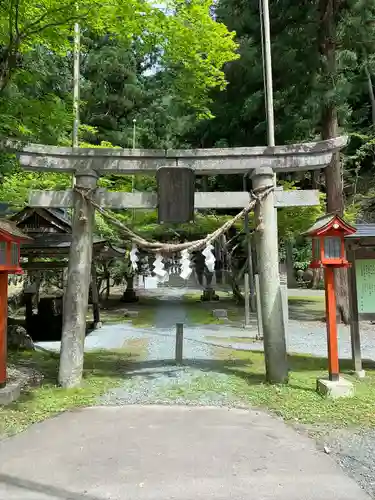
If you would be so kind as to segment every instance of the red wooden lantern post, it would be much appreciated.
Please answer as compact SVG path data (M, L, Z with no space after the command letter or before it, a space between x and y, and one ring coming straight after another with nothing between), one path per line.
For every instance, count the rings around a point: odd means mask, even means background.
M21 242L33 239L27 236L12 223L6 220L0 220L0 388L5 387L7 375L7 328L8 304L8 274L19 274L23 272L20 266L20 248Z
M312 238L313 258L309 268L325 268L325 291L326 309L327 339L329 370L329 380L334 381L339 380L339 362L337 332L336 305L334 278L334 268L350 267L345 255L345 247L344 236L356 233L356 229L348 224L336 214L327 214L317 220L315 224L305 233L305 236Z

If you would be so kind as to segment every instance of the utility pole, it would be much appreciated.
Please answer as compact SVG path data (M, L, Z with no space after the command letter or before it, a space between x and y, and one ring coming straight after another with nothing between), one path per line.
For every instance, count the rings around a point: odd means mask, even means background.
M133 132L132 145L132 149L135 150L136 144L136 118L134 118L133 121ZM135 189L135 176L133 173L132 178L132 193L134 193ZM133 224L135 220L135 209L133 209L132 216Z
M271 49L270 26L269 4L269 0L260 0L260 4L262 25L262 32L264 39L263 62L265 81L266 116L267 120L267 140L268 146L275 147L274 117L273 92L272 62Z
M79 148L79 130L80 118L79 114L80 108L80 25L77 23L75 23L74 28L74 51L73 56L74 60L73 73L73 119L72 144L73 148ZM75 182L75 177L73 173L72 180L72 184L74 188ZM78 4L77 9L78 11Z
M273 198L273 192L272 197L268 196L266 200L262 205L262 211L261 218L267 211L270 222L262 231L258 231L257 244L257 253L259 274L265 358L267 380L271 382L284 383L288 381L288 373L286 339L288 298L286 285L281 286L280 280L278 246L277 210L269 198ZM261 27L262 49L267 135L267 143L269 147L275 147L275 141L272 64L270 25L269 0L259 0ZM253 173L253 188L269 185L269 182L272 178L275 188L277 184L276 174L270 169L260 169Z

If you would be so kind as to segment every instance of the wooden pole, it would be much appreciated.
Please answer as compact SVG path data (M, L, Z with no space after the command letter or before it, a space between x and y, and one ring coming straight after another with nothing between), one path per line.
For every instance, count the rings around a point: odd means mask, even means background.
M7 327L8 305L8 272L1 272L0 275L0 388L6 387L7 371Z
M358 304L357 287L355 261L356 259L355 254L355 250L349 248L347 254L351 266L348 270L349 288L350 325L351 346L353 369L356 375L361 378L365 376L362 363L360 334L359 317Z
M101 328L100 315L99 296L97 284L97 276L95 263L93 262L91 266L91 281L92 297L93 317L94 325L94 329Z
M255 274L255 278L256 300L256 311L257 315L258 339L263 339L263 330L262 315L261 302L260 295L259 274Z
M255 293L254 276L253 263L252 250L250 233L249 228L249 215L247 212L244 217L244 228L245 232L247 249L248 269L249 279L250 301L250 310L253 312L256 312ZM247 192L248 191L247 186L246 180L248 179L246 174L243 178L243 190Z
M336 303L334 281L334 271L333 267L327 267L325 270L325 288L326 310L327 335L328 357L329 380L334 381L339 380L339 362L338 351L337 328L336 307Z
M274 206L274 193L270 192L267 197L263 199L261 203L257 203L255 212L257 247L257 254L262 315L266 372L267 381L271 383L286 383L288 379L288 368L283 311L280 285L276 210ZM252 176L253 188L255 192L259 189L273 186L273 172L271 168L265 167L255 170Z
M175 355L175 360L176 364L182 364L183 358L183 324L181 323L177 323L176 326L176 334Z
M72 239L70 249L67 284L64 298L63 319L63 327L61 345L59 374L58 379L60 385L66 388L79 386L82 378L84 355L84 344L86 329L86 319L91 269L94 222L94 208L79 193L74 192L74 211L72 229ZM97 183L97 172L87 170L83 173L76 172L76 183L77 187L95 190Z
M245 308L245 325L244 323L245 328L249 327L250 325L250 295L249 278L249 274L245 272L244 277L244 288Z

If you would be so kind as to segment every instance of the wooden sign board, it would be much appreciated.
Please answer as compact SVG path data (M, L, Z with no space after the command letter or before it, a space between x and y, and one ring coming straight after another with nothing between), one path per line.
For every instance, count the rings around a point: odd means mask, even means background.
M360 259L355 261L355 266L357 289L358 311L359 315L375 314L375 259Z

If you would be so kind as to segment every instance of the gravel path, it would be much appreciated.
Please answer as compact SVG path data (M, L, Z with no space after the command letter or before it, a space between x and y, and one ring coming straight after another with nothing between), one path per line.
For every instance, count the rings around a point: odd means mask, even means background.
M375 467L374 463L375 441L375 431L369 429L365 432L356 433L348 430L337 430L324 437L324 443L326 448L349 475L353 477L372 498L375 498Z

